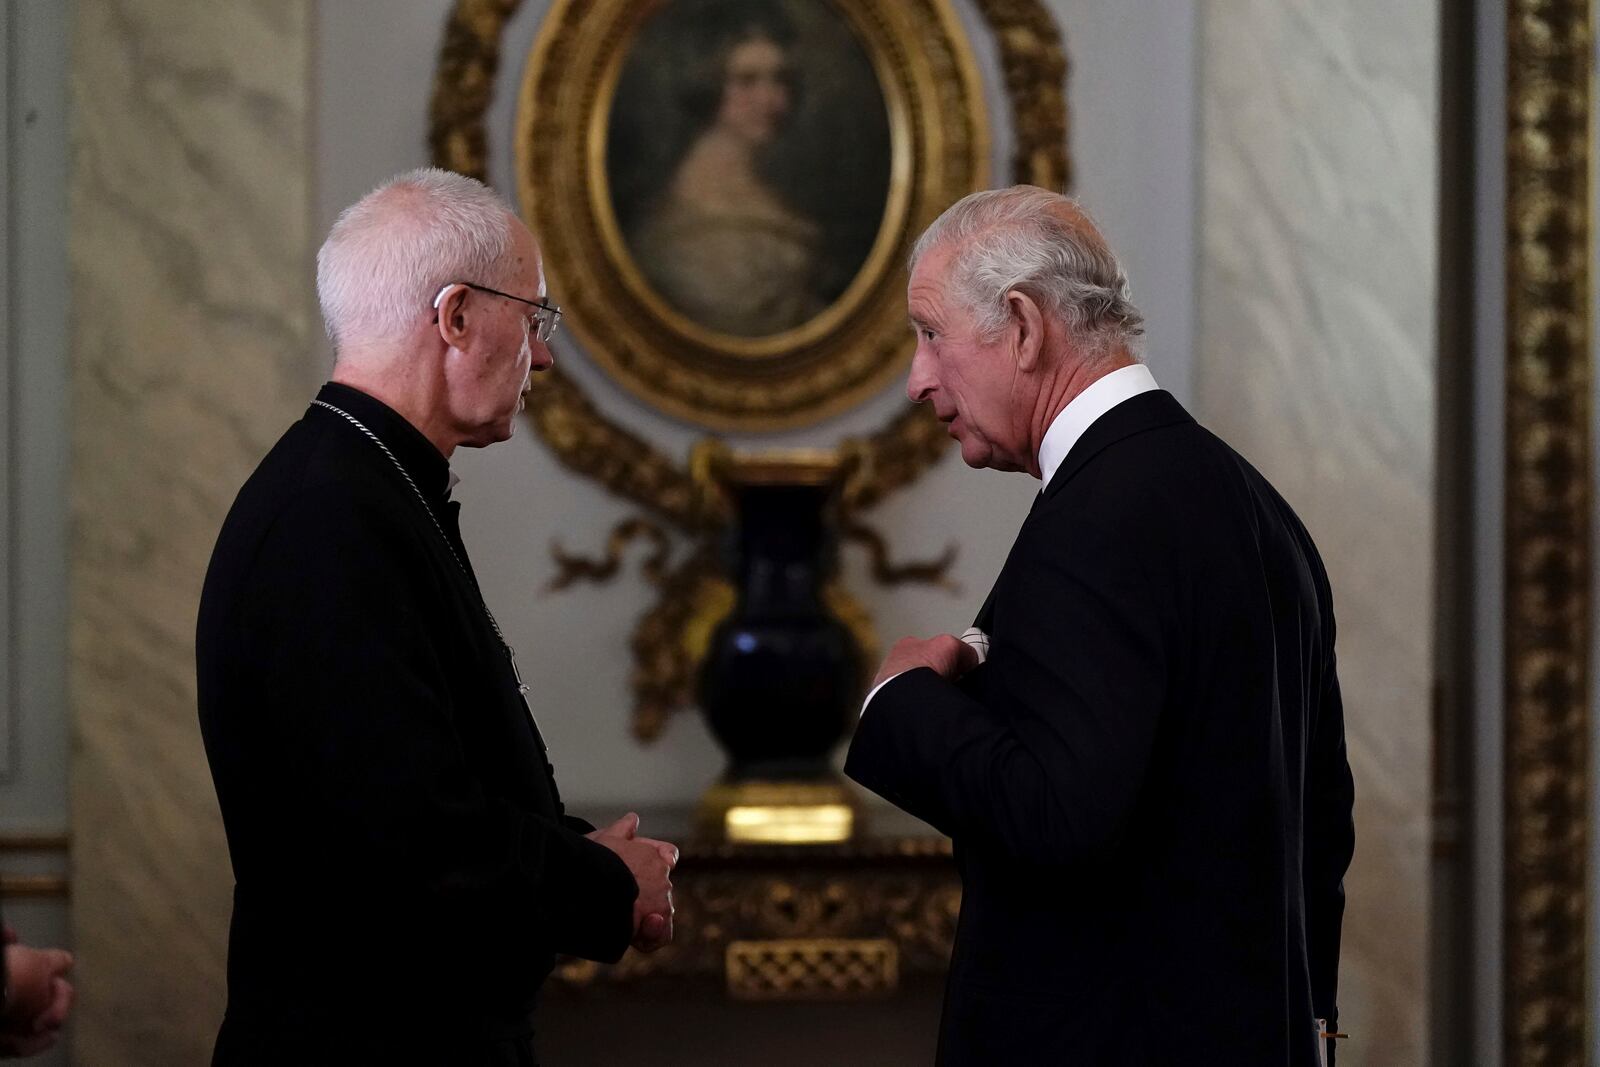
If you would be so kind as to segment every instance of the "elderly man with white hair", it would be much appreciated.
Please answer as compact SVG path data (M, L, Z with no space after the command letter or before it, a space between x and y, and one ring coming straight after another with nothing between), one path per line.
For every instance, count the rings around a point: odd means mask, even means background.
M1346 755L1328 577L1310 537L1287 503L1243 458L1197 424L1138 359L1143 327L1120 266L1090 219L1073 200L1033 187L974 193L940 217L915 245L908 300L917 343L907 392L946 422L969 466L1026 472L1044 484L968 637L901 640L884 662L846 760L850 777L953 837L965 885L940 1036L941 1064L1021 1064L1309 1066L1332 1054L1344 875L1353 853L1352 779Z
M439 170L418 170L389 181L340 215L318 257L318 293L337 356L331 380L245 483L221 530L204 586L197 632L198 711L236 879L228 961L228 1007L214 1055L218 1064L354 1063L531 1064L534 998L557 953L613 962L632 944L648 952L671 938L673 845L640 837L632 815L601 831L565 812L515 658L474 575L459 529L449 460L457 447L482 447L511 437L530 375L553 362L546 344L561 313L547 298L538 245L503 201L475 180Z

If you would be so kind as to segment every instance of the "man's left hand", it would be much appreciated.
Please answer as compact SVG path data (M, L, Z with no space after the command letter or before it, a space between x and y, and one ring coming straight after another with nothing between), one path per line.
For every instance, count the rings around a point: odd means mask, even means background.
M928 667L947 680L954 681L978 665L979 659L976 651L960 638L950 634L944 634L926 639L907 637L897 642L886 657L873 682L873 687L898 674L917 668Z

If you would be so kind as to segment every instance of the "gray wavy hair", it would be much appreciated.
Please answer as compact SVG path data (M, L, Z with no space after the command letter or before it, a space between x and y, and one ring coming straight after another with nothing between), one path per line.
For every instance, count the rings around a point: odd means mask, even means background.
M500 196L473 178L437 168L419 168L391 178L341 213L317 255L317 290L327 332L336 347L346 342L384 340L401 336L416 324L443 285L461 281L501 288L508 270L513 241L511 208Z
M1138 359L1144 333L1144 317L1132 301L1126 274L1090 219L1075 199L1031 185L972 193L947 209L916 241L909 260L912 269L930 249L952 244L957 250L950 264L948 282L952 292L973 314L980 339L994 340L1011 320L1008 292L1027 293L1045 312L1054 314L1093 358L1121 348Z

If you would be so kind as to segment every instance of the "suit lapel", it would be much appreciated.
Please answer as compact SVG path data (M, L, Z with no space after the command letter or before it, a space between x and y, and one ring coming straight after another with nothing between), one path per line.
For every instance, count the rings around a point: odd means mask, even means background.
M988 634L993 610L993 603L998 580L991 588L972 624L976 628ZM1029 517L1036 510L1044 496L1042 489L1034 498L1030 506ZM1013 545L1011 552L1015 550L1015 541ZM1009 563L1010 553L1008 553L1007 563ZM1023 526L1027 525L1025 518ZM1020 540L1020 527L1018 536Z

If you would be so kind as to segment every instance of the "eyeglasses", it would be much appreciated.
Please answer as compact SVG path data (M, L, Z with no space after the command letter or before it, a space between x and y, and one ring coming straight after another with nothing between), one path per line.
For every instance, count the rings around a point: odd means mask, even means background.
M541 343L548 342L555 333L562 314L561 307L539 300L528 299L475 283L462 281L449 283L442 288L433 301L433 307L437 310L451 286L458 285L532 306L535 310L525 316L532 334Z

